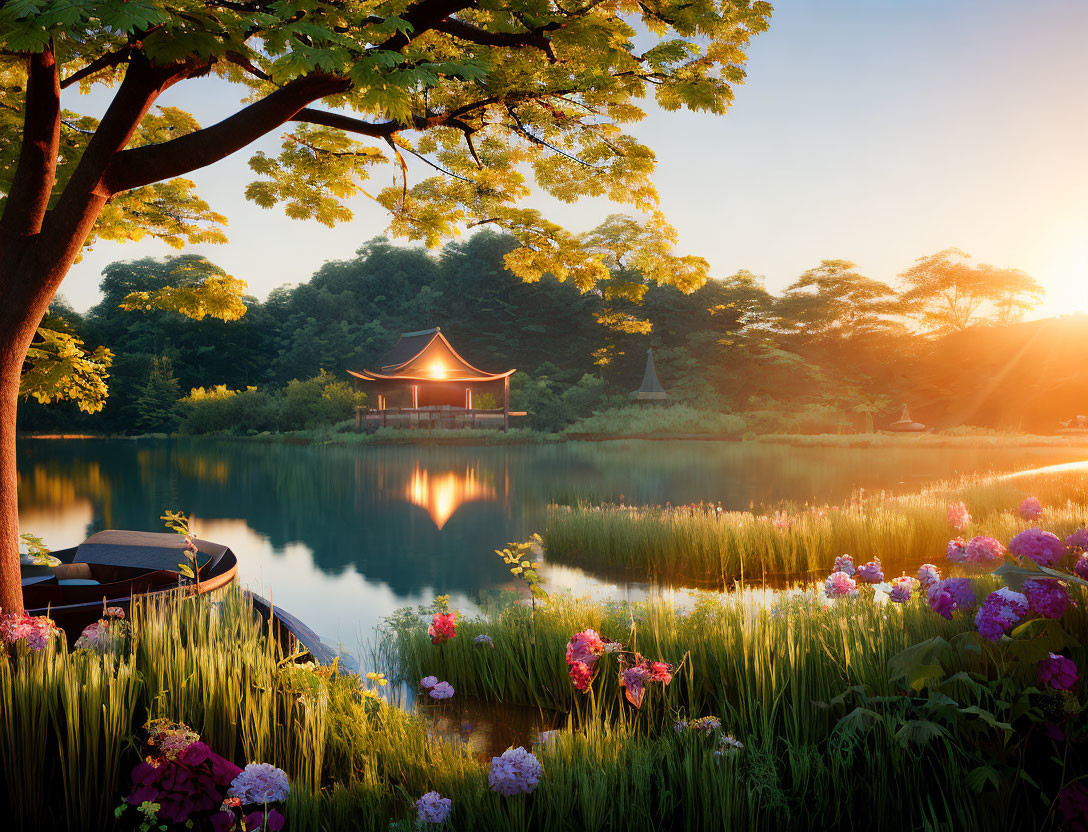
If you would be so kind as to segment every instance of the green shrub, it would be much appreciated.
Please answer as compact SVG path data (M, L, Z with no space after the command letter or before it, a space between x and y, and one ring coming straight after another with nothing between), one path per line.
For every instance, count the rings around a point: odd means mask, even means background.
M566 432L608 435L639 434L667 434L738 435L744 432L745 419L737 414L700 410L684 404L677 404L661 407L630 404L598 412L571 425Z

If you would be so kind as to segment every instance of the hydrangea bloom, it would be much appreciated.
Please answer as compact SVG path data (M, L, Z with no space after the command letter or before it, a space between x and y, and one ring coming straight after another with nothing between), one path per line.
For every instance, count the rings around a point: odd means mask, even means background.
M912 592L918 582L909 576L902 576L892 580L892 586L888 594L889 601L897 603L904 603L909 600Z
M1006 549L999 541L992 537L984 536L974 536L967 544L964 550L963 561L972 564L987 564L1000 559L1004 557Z
M1065 538L1064 544L1071 549L1084 552L1088 551L1088 528L1082 527Z
M426 676L420 680L420 684L425 690L429 690L438 684L439 680L434 676Z
M967 527L971 521L971 516L965 504L961 501L948 505L947 514L947 518L950 525L955 528L961 530Z
M506 796L531 793L536 787L543 774L543 768L535 756L524 747L508 748L501 756L493 758L488 778L489 786L493 791Z
M1029 611L1030 607L1026 596L1005 587L990 594L986 599L976 615L975 622L980 634L991 641L996 641L1004 634L1009 632Z
M604 642L599 635L592 628L573 635L567 646L566 653L566 659L569 665L575 662L584 662L588 663L595 662L597 657L604 651Z
M825 595L829 598L851 596L857 594L857 585L855 580L843 571L838 571L833 573L825 580Z
M442 700L450 698L454 695L455 691L451 684L444 681L438 683L431 688L429 692L429 696L437 700Z
M250 763L234 778L228 791L229 796L238 798L243 805L256 804L263 804L286 800L290 790L286 772L268 763Z
M931 584L941 580L940 570L936 565L927 563L922 565L919 570L917 577L920 583L923 587L927 587Z
M856 575L857 579L863 582L871 584L881 583L884 579L884 575L879 558L874 558L873 560L858 567Z
M1075 563L1073 570L1077 576L1088 581L1088 553L1087 553L1080 556Z
M452 799L444 798L437 792L431 791L422 796L416 803L418 818L421 823L428 823L439 824L444 822L449 815L452 807Z
M968 578L948 578L930 584L927 590L927 601L933 610L947 619L951 620L954 613L974 604L976 600Z
M948 560L954 563L961 563L965 560L967 542L961 537L956 537L949 541L946 552Z
M19 641L25 641L30 648L35 651L41 651L46 647L52 638L63 634L62 630L58 628L52 620L44 616L33 617L25 613L4 613L0 609L0 640L12 645Z
M456 634L456 613L435 613L428 629L428 634L431 638L433 644L440 644L453 638Z
M1032 611L1045 618L1058 619L1064 614L1070 603L1070 598L1064 586L1058 579L1028 579L1023 586L1024 594L1027 598Z
M833 571L836 572L842 572L849 576L853 576L856 572L852 556L845 554L836 558Z
M493 641L489 635L483 634L479 634L473 638L473 642L477 644L485 644L493 647L494 645Z
M1059 654L1050 653L1048 657L1040 661L1038 665L1038 677L1042 684L1057 690L1070 690L1079 678L1077 666L1072 660Z
M588 690L594 678L594 672L591 666L585 662L581 661L577 661L570 664L569 675L575 688L580 691L584 692Z
M1020 559L1026 557L1043 566L1051 566L1061 560L1066 551L1062 542L1057 536L1036 527L1032 527L1018 534L1009 543L1009 553Z
M1038 499L1033 496L1029 496L1023 500L1018 509L1020 516L1026 520L1037 520L1043 515L1043 509Z

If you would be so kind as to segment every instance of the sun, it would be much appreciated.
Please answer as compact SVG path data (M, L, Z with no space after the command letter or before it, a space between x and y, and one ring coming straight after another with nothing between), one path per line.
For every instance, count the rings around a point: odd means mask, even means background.
M1038 311L1053 315L1076 313L1088 313L1088 233L1078 234L1063 245L1055 246L1053 252L1035 276L1047 291Z

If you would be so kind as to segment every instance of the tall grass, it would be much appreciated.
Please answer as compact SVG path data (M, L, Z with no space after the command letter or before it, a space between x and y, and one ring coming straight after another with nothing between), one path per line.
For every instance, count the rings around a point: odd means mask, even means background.
M1055 466L1057 470L1013 476L977 477L954 483L943 483L916 494L892 498L884 495L862 496L841 507L786 509L775 515L760 515L749 512L599 506L551 507L544 537L547 560L599 571L622 570L666 582L698 586L808 578L824 575L839 554L852 554L857 564L879 556L887 576L915 570L920 564L942 556L949 539L961 533L949 528L945 510L950 501L964 499L975 519L964 535L988 534L1006 542L1029 524L1015 512L1024 495L1034 494L1046 505L1045 527L1064 535L1083 525L1088 515L1088 471Z

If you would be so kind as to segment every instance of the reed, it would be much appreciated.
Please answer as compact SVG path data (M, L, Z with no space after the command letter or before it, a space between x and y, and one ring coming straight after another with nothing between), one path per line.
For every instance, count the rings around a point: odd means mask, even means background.
M1088 468L1056 466L1022 474L980 477L939 484L918 493L903 496L859 495L842 507L786 507L772 515L732 511L718 512L711 507L680 508L600 506L551 506L544 536L546 560L609 575L619 572L645 580L690 586L728 587L735 582L778 583L824 576L838 555L851 553L858 564L879 556L888 576L916 570L920 564L942 556L949 539L961 533L949 528L945 511L950 501L964 500L974 518L965 536L984 534L1006 541L1030 524L1015 511L1024 497L1032 493L1046 505L1045 527L1064 536L1083 525L1088 517Z

